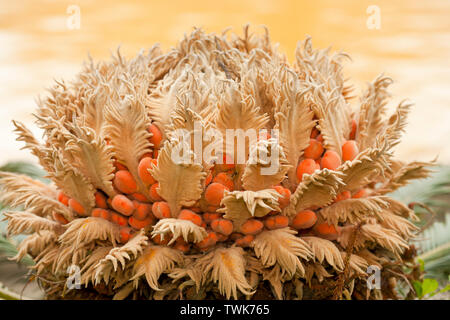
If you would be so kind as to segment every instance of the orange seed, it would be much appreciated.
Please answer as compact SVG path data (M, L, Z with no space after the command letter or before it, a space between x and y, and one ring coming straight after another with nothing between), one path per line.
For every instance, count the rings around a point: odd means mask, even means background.
M62 214L54 212L53 215L54 219L58 222L64 225L65 224L67 224L69 222Z
M278 198L278 202L281 209L282 209L286 208L289 204L290 200L291 192L290 190L281 186L276 186L274 187L273 187L277 192L281 194L281 197Z
M229 189L227 190L233 191L234 189L234 183L230 176L223 172L221 172L216 175L212 181L216 183L219 183L223 185Z
M72 198L68 200L68 203L69 207L74 210L74 211L80 215L85 215L85 210L83 206L76 200Z
M222 214L220 213L215 212L209 213L211 212L207 212L203 214L203 219L206 223L210 224L215 220L221 218Z
M304 159L298 164L296 174L297 172L297 177L299 181L302 181L304 173L305 174L311 174L315 172L317 167L315 161L312 159Z
M135 211L133 215L136 219L140 220L144 220L145 219L150 215L152 215L152 205L147 203L141 203L137 202L136 204L135 202Z
M311 227L316 223L317 219L317 217L314 211L308 210L305 210L298 212L292 221L291 224L292 227L298 230L301 229L307 229Z
M359 149L355 141L353 140L349 140L345 142L342 147L342 159L344 162L347 161L351 161L356 158L356 157L359 153Z
M187 220L188 220L199 226L201 226L202 222L202 220L201 216L197 214L192 211L187 209L182 209L184 210L181 210L178 216L178 219Z
M131 237L133 232L131 228L129 227L121 227L119 231L120 238L120 242L123 243L127 243Z
M91 215L94 217L102 218L106 220L110 220L110 212L108 210L101 208L94 208L92 211Z
M329 224L325 222L319 224L314 227L314 231L319 235L324 238L330 240L336 240L339 234L339 233L335 226Z
M69 196L68 198L62 191L59 191L57 197L58 201L65 205L66 206L70 205L68 204L69 200Z
M230 220L224 219L218 219L211 222L211 226L212 230L216 232L226 236L230 235L233 231L233 224Z
M306 158L310 158L315 160L320 158L324 150L322 143L315 139L310 139L310 143L308 147L304 150L304 155Z
M159 149L161 144L162 138L162 134L158 127L156 125L152 124L148 127L148 130L151 134L152 132L152 137L149 138L150 143L152 143L154 149Z
M289 223L289 220L287 216L279 215L274 215L276 216L271 216L267 217L264 221L264 224L266 228L272 230L276 229L283 228L287 227Z
M155 183L151 185L149 193L151 199L155 201L162 201L163 199L159 194L157 190L159 187L159 183Z
M108 207L106 200L106 198L103 194L102 192L96 191L94 197L95 195L95 199L96 207L97 207L105 209L109 208Z
M168 218L172 217L171 216L171 213L170 208L167 202L161 201L159 202L157 202L153 203L152 210L154 216L159 219Z
M341 160L338 154L331 150L327 150L321 160L321 168L323 169L325 168L331 170L336 170L341 164Z
M137 185L133 177L129 171L125 170L120 170L115 173L114 181L113 179L113 181L115 186L119 191L123 193L130 194L137 192Z
M149 185L154 184L156 181L150 173L149 170L152 166L152 164L157 164L157 160L149 157L144 157L139 163L138 168L138 172L139 178L145 183L143 184Z
M241 225L241 232L247 235L255 235L261 232L263 228L264 224L260 221L255 219L249 219Z
M154 222L151 216L148 217L142 220L137 219L133 216L132 216L128 218L128 221L129 225L136 229L140 229L144 228Z
M207 236L201 241L197 243L196 244L197 247L201 249L206 249L211 247L215 245L218 239L217 235L213 231L209 231Z
M134 208L133 202L125 196L120 194L115 196L114 197L111 204L114 210L115 210L119 212L124 215L129 216L133 214Z
M229 191L229 189L223 185L219 183L213 182L206 189L205 194L205 198L207 202L211 205L215 206L219 206L221 201L224 196L224 194L225 190Z
M111 221L119 225L120 226L127 226L128 224L127 218L126 218L120 214L115 212L111 212Z
M236 245L242 247L249 247L251 243L254 239L255 238L254 235L246 235L236 240L235 241Z

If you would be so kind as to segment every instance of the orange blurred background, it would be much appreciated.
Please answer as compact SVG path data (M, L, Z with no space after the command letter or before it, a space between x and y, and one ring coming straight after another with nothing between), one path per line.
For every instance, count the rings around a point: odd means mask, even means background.
M324 48L331 45L333 49L349 53L353 61L346 64L345 72L355 86L358 94L381 72L391 76L395 82L391 89L394 98L389 106L394 107L401 99L408 98L415 103L403 142L396 148L399 158L407 160L430 160L439 154L439 162L450 164L450 149L447 141L450 136L450 0L349 1L247 0L215 1L208 0L174 1L81 1L20 0L0 3L0 131L2 138L2 151L0 155L0 165L10 160L34 160L28 152L19 150L23 145L15 140L11 119L18 119L31 127L36 134L40 133L33 125L32 113L36 106L34 99L57 79L70 80L79 70L88 53L96 60L108 58L119 44L124 56L131 57L142 48L148 48L157 41L167 50L195 26L202 27L208 32L220 33L225 27L232 27L232 31L241 33L243 24L250 23L253 30L259 32L262 24L269 27L272 40L278 44L292 62L297 42L311 34L314 47ZM69 22L73 20L79 8L80 28L73 29ZM379 22L379 29L371 28L373 20ZM380 20L376 20L378 11Z

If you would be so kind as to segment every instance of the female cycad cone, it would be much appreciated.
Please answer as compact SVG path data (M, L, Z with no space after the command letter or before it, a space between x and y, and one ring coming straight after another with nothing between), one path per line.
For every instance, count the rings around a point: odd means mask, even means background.
M389 287L369 291L366 284L368 266L376 266L384 277L402 277L400 266L406 263L405 252L411 257L409 242L418 229L409 220L417 218L406 205L388 197L389 193L415 179L428 176L427 163L404 163L393 158L393 150L405 125L409 104L401 103L391 117L385 118L390 79L383 76L377 78L358 102L351 100L351 89L344 81L341 64L346 54L329 55L329 50L313 50L310 38L299 44L292 66L273 46L267 33L262 36L251 35L246 26L243 37L207 34L197 29L166 54L157 45L129 61L117 53L110 62L88 62L72 83L58 82L40 102L36 113L37 125L44 131L44 142L39 142L21 122L14 122L19 139L39 160L52 182L50 186L18 174L1 173L2 201L21 210L5 213L9 234L29 234L19 247L18 260L30 253L36 263L33 270L50 298L59 298L64 291L67 297L80 298L98 296L110 298L198 299L227 298L326 299L348 297L359 299L394 298L394 290ZM212 129L225 137L231 130L245 132L267 130L268 135L239 144L235 138L217 143L209 133ZM67 269L72 265L80 267L82 289L66 291ZM190 160L181 164L172 156L181 142ZM268 174L264 172L272 163L260 158L260 153L277 154L275 170ZM210 149L215 161L206 161L197 151L200 143L201 151ZM180 131L192 134L187 141L182 139ZM202 139L194 141L200 131ZM241 162L236 155L241 150Z

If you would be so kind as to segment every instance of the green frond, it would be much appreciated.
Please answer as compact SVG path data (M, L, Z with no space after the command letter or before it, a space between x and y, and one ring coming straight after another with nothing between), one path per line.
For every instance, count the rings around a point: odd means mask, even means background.
M447 278L450 274L450 214L447 214L444 222L437 222L423 232L424 240L419 242L418 245L421 254L417 258L424 261L425 272L429 275L438 278Z
M388 195L406 204L413 202L423 203L431 207L437 214L437 218L440 222L444 220L444 214L448 212L450 207L450 166L437 166L429 178L413 181L408 185L397 190ZM416 209L419 215L425 213L420 209Z
M37 166L31 163L24 161L15 161L13 162L9 162L2 166L0 166L0 171L24 174L32 178L40 180L44 182L49 182L50 180L43 178L46 174L46 172Z
M30 297L37 298L42 297L42 292L35 282L28 286L26 277L27 269L25 266L33 266L35 263L28 254L18 262L8 260L18 254L17 245L23 240L24 236L22 235L11 237L5 237L7 223L4 221L0 221L0 300L18 300L23 299L27 300L28 298L19 294L27 285L26 295ZM35 165L31 163L23 161L16 161L7 163L0 167L0 171L24 174L34 179L37 179L47 184L50 180L44 178L46 172ZM3 213L7 208L0 204L0 220L3 220Z
M4 261L17 255L18 251L14 242L0 234L0 264ZM20 263L25 265L30 266L34 265L34 261L32 260L30 256L26 255L20 262Z
M427 205L436 213L435 222L426 228L420 236L421 241L416 244L419 250L419 254L418 259L424 260L424 266L427 276L434 277L441 279L448 279L450 272L450 166L438 166L429 178L415 181L408 185L397 190L391 194L392 197L404 203L418 202ZM417 206L414 208L419 217L425 217L426 214L424 209ZM426 219L421 219L422 223L426 223Z

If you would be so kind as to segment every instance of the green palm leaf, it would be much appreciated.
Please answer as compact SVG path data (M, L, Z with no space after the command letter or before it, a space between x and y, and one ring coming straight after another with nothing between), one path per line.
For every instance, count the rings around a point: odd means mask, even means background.
M417 242L417 246L419 251L419 259L424 260L424 267L427 277L433 277L443 280L447 280L450 273L450 166L438 166L433 174L427 179L415 181L391 194L393 197L406 203L416 202L423 203L430 207L436 214L435 221L423 231L421 237L423 240ZM426 222L426 211L422 208L415 206L416 213L421 217L421 227Z
M437 221L444 221L446 213L450 212L450 166L438 166L434 168L434 172L427 179L415 180L410 184L397 190L391 194L392 197L405 203L417 202L422 203L432 208L437 213L436 217ZM426 212L420 208L415 208L419 216L424 216Z
M424 261L424 265L427 275L441 279L447 279L450 274L450 214L447 214L444 222L437 222L425 230L423 234L424 240L418 243L421 253L417 258Z
M22 297L16 292L21 292L27 285L27 276L28 266L34 265L34 261L27 254L19 263L8 260L17 254L16 245L23 240L24 236L18 236L11 238L6 236L6 222L0 221L0 299L19 299ZM49 181L44 178L45 171L30 163L20 161L8 163L0 167L0 171L6 171L24 174L47 183ZM38 298L42 297L42 293L36 283L34 283L27 287L27 295L34 298ZM3 219L3 212L6 208L0 204L0 220ZM28 299L23 296L22 299Z

